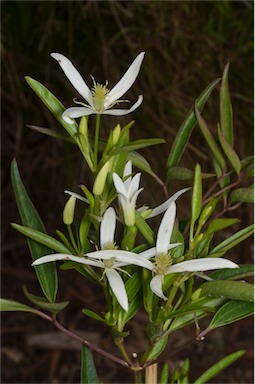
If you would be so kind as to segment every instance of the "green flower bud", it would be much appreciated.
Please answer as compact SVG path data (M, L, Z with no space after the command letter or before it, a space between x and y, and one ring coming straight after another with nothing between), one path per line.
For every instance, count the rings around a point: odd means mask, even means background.
M64 224L69 225L73 223L74 218L74 214L76 201L76 197L71 195L67 202L64 208L63 215L63 220Z
M110 162L108 161L107 161L98 173L94 183L93 190L94 195L101 195L104 189L105 184L106 180L109 170L110 166Z

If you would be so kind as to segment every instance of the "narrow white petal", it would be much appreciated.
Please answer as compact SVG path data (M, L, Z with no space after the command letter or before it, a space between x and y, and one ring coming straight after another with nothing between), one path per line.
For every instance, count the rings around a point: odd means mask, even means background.
M77 199L87 203L89 203L89 201L84 197L78 194L71 191L66 190L63 192L68 194L68 195L76 197Z
M111 101L111 103L121 98L133 84L135 81L138 75L142 61L144 57L145 53L141 52L136 58L130 66L124 75L121 79L111 90L108 95L108 96Z
M162 286L164 281L164 275L157 275L153 277L150 283L150 287L151 289L156 295L165 300L167 300L167 297L163 294L162 290Z
M91 105L92 105L92 97L91 92L89 88L79 73L73 65L70 60L63 55L58 53L52 53L51 55L54 59L58 61L62 69L69 80L73 86L86 101Z
M223 258L204 258L202 259L195 259L182 262L174 265L168 268L167 274L179 272L190 272L203 271L216 269L229 268L239 268L239 266L231 261Z
M106 109L106 110L102 112L102 114L118 116L123 116L128 114L132 112L140 106L143 100L143 96L141 94L138 98L137 102L129 109Z
M133 198L132 197L136 192L137 190L138 192L139 185L140 183L141 173L137 173L132 179L128 189L128 194L129 198Z
M128 299L124 283L122 279L116 270L112 269L107 269L106 268L105 273L109 282L109 284L115 296L119 303L126 312L128 309Z
M148 260L142 257L140 257L140 254L136 254L132 252L121 250L100 250L102 251L97 251L91 252L87 254L88 257L98 259L103 259L101 260L107 259L116 258L117 263L118 261L126 263L126 265L135 265L143 267L152 270L154 266L155 265Z
M120 193L128 198L128 195L124 184L122 180L118 174L114 173L113 174L113 181L117 192Z
M140 256L144 258L149 259L157 255L157 252L156 247L152 247L154 248L151 248L140 253L139 254ZM168 246L168 250L176 247L180 245L182 245L182 243L172 243L174 244L169 244Z
M127 191L129 187L132 180L132 176L131 178L132 172L132 162L130 161L128 161L125 166L123 174L123 179L128 176L129 176L124 182L124 184Z
M187 191L191 189L192 188L185 188L177 192L166 201L157 207L153 209L151 213L148 217L149 218L155 217L156 216L160 214L166 210L172 202L173 202L181 195Z
M69 108L63 112L62 117L65 121L71 124L75 122L71 119L78 118L84 116L89 116L87 115L95 114L95 111L89 108L85 107L73 107Z
M83 264L91 265L99 267L104 267L103 263L98 261L89 260L85 258L67 254L63 254L57 253L55 254L47 255L40 258L39 258L32 263L32 266L37 265L38 265L50 262L62 260L67 261L72 261Z
M102 222L101 221L100 232L100 241L101 249L104 249L107 244L113 244L114 242L114 237L116 225L116 214L113 208L111 207L105 211Z
M168 247L170 241L173 228L175 219L176 211L176 204L173 202L168 208L163 217L158 231L157 239L156 244L157 254L163 253L167 253Z

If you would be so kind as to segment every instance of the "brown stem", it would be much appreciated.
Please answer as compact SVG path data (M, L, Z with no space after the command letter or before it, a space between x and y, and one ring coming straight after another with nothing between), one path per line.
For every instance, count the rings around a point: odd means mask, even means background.
M54 325L62 332L72 338L87 346L88 347L93 350L107 358L119 364L128 368L130 367L128 363L125 361L113 355L94 345L86 340L75 334L70 331L61 325L56 319L48 318L47 319L51 321L53 325Z

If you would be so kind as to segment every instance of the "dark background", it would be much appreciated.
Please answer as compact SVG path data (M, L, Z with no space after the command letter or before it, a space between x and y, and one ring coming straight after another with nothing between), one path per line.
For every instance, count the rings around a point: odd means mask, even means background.
M23 283L34 293L40 295L25 239L10 227L9 222L20 222L10 183L10 162L16 157L27 190L43 220L48 232L53 235L56 228L61 229L62 208L66 200L64 189L77 190L77 185L82 182L86 184L87 172L75 148L62 142L35 132L28 128L27 123L62 131L62 129L24 80L24 76L28 75L43 83L68 107L73 105L72 99L76 94L56 62L49 56L51 52L60 52L71 59L88 84L91 85L90 73L103 85L108 78L110 88L117 82L139 52L146 51L141 71L136 82L127 95L134 102L139 94L145 95L143 105L131 115L120 118L110 117L103 119L105 138L117 121L124 124L135 118L131 139L161 137L166 140L166 144L142 151L157 174L164 180L165 164L176 133L195 99L211 81L221 76L225 65L230 61L229 84L234 113L235 148L240 158L253 154L253 1L5 1L1 3L2 32L1 36L2 80L2 296L27 302L22 292ZM55 382L79 382L79 347L71 345L69 341L62 341L50 325L30 314L20 313L5 313L2 317L2 382L10 383ZM191 359L190 379L194 380L202 372L225 355L242 348L247 350L246 356L215 378L214 383L253 383L253 321L249 318L209 335L203 343L193 343L168 360L171 370L188 355ZM70 307L60 315L61 322L68 328L84 332L84 336L109 351L116 353L106 330L82 315L81 308L90 308L100 313L103 302L100 291L82 279L77 273L60 271L59 301L72 300ZM198 160L204 172L210 170L208 155L199 131L195 129L181 165L193 167ZM133 381L129 372L95 355L100 379L105 382ZM207 103L204 115L213 133L219 120L219 93L217 88ZM130 323L131 330L134 334L130 352L141 350L144 339L144 320L142 312ZM242 263L251 263L252 243L248 240L235 249L235 258ZM178 346L194 335L194 327L189 327L170 340L171 346ZM244 205L239 211L240 228L252 223L252 208ZM145 201L152 206L159 204L165 196L156 185L156 194L144 191ZM143 175L143 186L151 186L151 179ZM47 337L46 332L55 332Z

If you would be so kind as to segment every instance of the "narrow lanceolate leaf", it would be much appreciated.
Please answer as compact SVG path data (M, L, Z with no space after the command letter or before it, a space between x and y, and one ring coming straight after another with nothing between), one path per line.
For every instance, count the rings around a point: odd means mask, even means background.
M11 223L11 226L18 231L29 238L41 244L42 244L59 253L65 253L69 254L70 250L64 245L60 242L52 237L46 234L33 229L28 227L22 226L18 224L14 223Z
M254 312L254 303L246 301L235 300L231 300L225 304L217 311L212 320L209 326L210 329L212 329L226 325L242 319L253 314Z
M117 154L121 152L126 152L135 151L139 149L154 145L165 143L165 140L163 139L156 138L152 138L150 139L144 139L133 141L123 146L119 147L117 147L109 152L109 156L112 156Z
M50 303L43 297L41 297L31 294L27 289L25 285L23 288L24 293L27 298L27 299L40 308L41 308L54 314L56 314L63 310L69 303L68 301L59 303Z
M231 102L228 85L228 76L229 64L227 64L224 70L221 84L220 93L220 126L223 134L227 141L230 145L231 147L233 144L233 124L232 107Z
M230 204L238 202L245 203L249 203L253 204L254 202L254 189L252 188L239 188L233 191L232 191L229 197L229 202Z
M37 315L47 319L48 321L50 318L50 317L42 312L36 309L29 306L23 304L14 300L0 298L0 312L7 312L11 311L17 312L15 311L22 312L28 312L33 313Z
M214 248L211 250L208 256L211 257L220 257L224 255L228 250L232 248L236 245L243 241L254 233L254 225L251 225L237 232L233 235L229 237Z
M89 348L83 345L82 347L81 362L81 384L88 384L92 383L95 384L99 384L100 382L98 378L93 358L92 354Z
M196 116L198 123L198 125L201 131L208 146L222 169L224 168L225 162L224 158L218 145L216 142L205 121L202 117L198 108L198 105L196 100L195 105L195 110Z
M20 176L16 160L13 160L11 167L11 175L13 188L19 212L24 226L31 228L40 232L45 233L45 228L35 208L26 191ZM54 302L56 297L58 284L55 263L41 265L36 267L36 273L43 292L49 302ZM46 246L41 244L34 240L28 238L28 244L33 261L41 257L52 253L52 249Z
M246 351L244 350L240 350L238 351L226 356L203 373L194 383L195 384L205 384L207 383L214 377L230 365L232 364L238 359L244 355Z
M214 280L216 281L209 281L201 285L200 288L202 288L200 296L219 297L223 297L234 300L238 300L252 302L254 301L254 286L249 283L238 281Z
M195 113L194 108L191 108L185 120L179 130L176 137L171 149L167 162L167 169L171 167L176 166L179 162L185 149L189 139L191 133L196 123L196 117ZM221 79L217 79L210 84L200 95L197 100L197 106L200 112L201 112L203 108L205 103L209 97L211 93L220 80Z
M182 167L172 167L168 169L167 176L167 180L193 180L194 178L194 171L190 169ZM210 178L215 176L215 174L209 173L202 173L201 175L202 179L205 179Z
M247 277L255 275L254 274L254 265L252 264L246 264L240 265L239 263L239 268L233 269L223 269L215 271L209 275L214 280L232 280L243 279Z
M220 127L218 127L218 135L221 146L226 156L237 174L239 174L241 170L241 162L238 156L232 147L226 139L222 133Z
M145 172L153 176L154 174L152 170L150 165L144 157L137 152L133 151L128 153L127 161L131 161L134 167L136 167Z
M216 232L224 229L239 222L239 220L234 218L224 218L222 219L215 219L211 221L205 233L206 233L207 236Z
M191 219L192 225L193 225L199 216L201 212L202 202L202 183L201 172L201 168L199 164L196 164L195 171L194 181L192 193L192 201L191 212L192 210Z
M78 130L78 126L75 122L72 124L67 123L62 117L63 112L67 109L62 105L62 104L44 85L28 76L24 77L29 85L39 97L46 106L53 114L61 124L66 130L71 137L75 138L75 134L76 134Z

